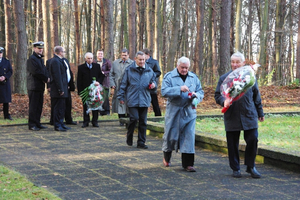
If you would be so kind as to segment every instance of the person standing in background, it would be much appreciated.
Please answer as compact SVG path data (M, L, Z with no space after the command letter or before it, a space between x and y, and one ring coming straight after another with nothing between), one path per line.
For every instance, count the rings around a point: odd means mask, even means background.
M110 115L110 105L109 101L110 91L109 74L111 69L111 62L107 59L103 57L104 53L104 51L102 50L97 50L97 58L94 62L99 64L103 74L105 75L102 85L104 89L104 98L105 100L102 106L102 107L104 110L105 111L100 111L100 115Z
M29 130L36 131L47 128L46 126L41 125L40 121L43 105L45 85L50 79L48 76L47 70L44 64L43 56L44 42L41 41L33 43L33 53L27 61L27 86L29 101L29 115L28 124Z
M3 105L3 109L4 119L11 120L13 120L10 114L9 113L9 102L13 101L12 100L11 95L10 76L11 77L13 72L12 67L9 60L3 57L4 48L2 47L0 47L0 103L4 104Z
M117 93L120 87L121 81L126 68L131 64L134 62L129 57L129 52L127 49L123 49L121 53L121 58L114 61L112 64L111 70L109 76L110 82L110 86L114 91L114 93L112 101L112 113L118 113L118 118L126 117L127 110L126 101L124 104L120 104L119 100L117 97ZM120 125L123 126L124 124L120 122Z
M146 57L146 64L153 70L156 75L156 83L158 83L159 78L161 74L160 66L159 65L158 61L154 59L150 56L151 54L151 52L147 49L143 49L142 52L144 52ZM157 88L153 89L155 90L151 90L151 102L155 116L162 116L158 101L157 94Z

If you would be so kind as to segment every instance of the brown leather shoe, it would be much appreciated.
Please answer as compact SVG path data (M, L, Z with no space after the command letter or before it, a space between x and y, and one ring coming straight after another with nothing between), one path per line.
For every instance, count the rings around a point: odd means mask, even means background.
M188 166L184 169L188 172L196 172L195 168L192 166Z
M164 157L163 159L163 163L165 167L169 167L171 164L171 163L166 161Z

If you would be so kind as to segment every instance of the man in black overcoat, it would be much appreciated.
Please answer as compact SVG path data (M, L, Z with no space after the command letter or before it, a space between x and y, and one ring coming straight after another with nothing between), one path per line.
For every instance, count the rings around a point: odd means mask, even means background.
M144 49L142 50L145 54L146 58L146 64L153 70L156 75L156 81L158 84L159 75L160 77L161 73L160 67L158 61L154 59L151 57L151 53L149 49ZM151 90L151 102L155 116L162 116L158 101L157 94L157 88L153 89L155 90Z
M3 109L4 119L13 120L11 117L11 115L9 113L9 102L11 102L11 91L10 80L9 80L13 72L12 67L9 60L3 57L4 49L3 47L0 47L0 103L3 103Z
M33 43L34 51L27 61L27 86L29 101L29 117L28 122L29 130L37 131L41 129L48 128L40 124L40 120L43 106L43 98L45 87L45 83L49 82L48 74L42 58L43 56L44 42L41 41Z
M77 83L78 94L79 94L87 87L93 82L93 77L95 77L97 82L101 84L103 83L104 77L105 77L100 68L100 65L96 63L93 63L93 54L89 52L88 51L85 55L85 63L81 65L78 66ZM86 113L87 109L87 105L83 103L83 123L82 128L86 127L89 125L90 119L89 114ZM98 122L98 115L99 111L95 110L96 111L92 111L92 123L93 127L99 127Z
M50 80L50 88L51 104L51 108L53 108L53 113L52 120L53 118L54 129L57 131L65 131L69 128L64 125L63 122L65 114L65 110L66 100L68 96L68 82L71 78L69 71L67 71L67 67L63 59L65 54L65 52L64 48L60 46L57 46L53 48L55 53L54 57L50 60L49 70Z

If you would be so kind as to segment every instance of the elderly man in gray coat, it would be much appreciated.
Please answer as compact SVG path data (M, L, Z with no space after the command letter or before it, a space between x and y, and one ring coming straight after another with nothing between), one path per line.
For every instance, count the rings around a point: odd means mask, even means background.
M204 96L200 81L196 74L188 71L190 66L190 60L186 57L181 57L177 63L177 68L165 75L162 84L161 93L164 97L168 98L165 116L165 131L163 137L163 143L162 148L164 155L163 162L166 167L170 167L170 162L172 151L180 149L182 161L182 167L189 172L195 172L194 165L195 143L195 126L197 114L195 109L198 103L202 101Z
M121 81L126 68L131 64L134 62L129 57L129 53L127 49L123 49L121 53L121 58L116 60L112 63L111 69L109 74L109 78L110 88L114 90L114 94L112 100L112 113L118 113L119 118L125 117L127 112L127 109L126 104L120 104L119 100L117 98L117 93L120 87ZM120 122L120 125L124 126L124 124Z

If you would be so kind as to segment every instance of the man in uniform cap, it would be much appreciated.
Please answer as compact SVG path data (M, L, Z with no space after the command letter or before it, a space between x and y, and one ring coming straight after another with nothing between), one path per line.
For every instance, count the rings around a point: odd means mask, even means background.
M42 56L44 46L44 42L41 41L33 43L34 51L27 61L27 86L29 101L29 117L28 122L29 130L37 131L41 129L48 128L40 124L40 120L43 106L43 98L45 87L45 83L49 82L48 74L46 68L44 64L44 60L42 59L43 55Z
M4 119L12 120L12 119L9 113L9 102L11 102L11 88L9 79L13 73L11 65L9 60L3 57L4 48L2 47L0 47L0 103L3 103L3 107Z

